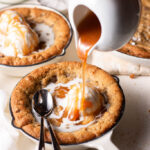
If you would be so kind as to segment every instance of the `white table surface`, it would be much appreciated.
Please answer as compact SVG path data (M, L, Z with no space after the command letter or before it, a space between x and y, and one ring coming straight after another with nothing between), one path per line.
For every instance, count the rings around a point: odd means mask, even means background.
M119 76L120 82L121 85L125 95L126 101L126 106L124 115L118 126L114 131L112 138L113 143L121 150L150 150L150 77L137 77L134 79L132 79L128 76ZM7 76L1 73L0 76L0 89L1 89L5 90L10 96L10 94L16 84L21 78L11 77L12 76ZM67 49L67 53L64 58L64 60L77 60L76 53L75 49L71 48L75 45L73 40L71 47ZM27 141L27 139L23 136L21 140L23 140L24 137Z
M121 86L122 86L125 95L126 101L126 106L124 115L118 126L114 131L112 138L113 143L121 150L150 150L150 77L138 77L134 79L132 79L128 76L119 76ZM20 79L20 78L13 77L7 76L1 73L0 74L0 89L1 89L5 90L10 96L10 94L16 84ZM70 47L67 51L67 53L64 58L64 60L77 60L76 52L73 47L74 47L74 41L73 41L71 46ZM28 140L27 138L23 136L20 140Z

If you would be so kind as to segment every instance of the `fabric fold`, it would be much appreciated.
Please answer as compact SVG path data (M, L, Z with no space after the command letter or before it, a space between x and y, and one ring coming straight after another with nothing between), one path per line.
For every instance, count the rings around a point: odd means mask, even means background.
M89 57L88 62L89 63L97 66L103 69L111 74L122 75L129 75L133 74L138 76L142 75L149 76L150 74L150 67L146 66L143 65L139 63L135 63L127 60L113 54L115 53L111 52L103 52L98 50L94 50Z

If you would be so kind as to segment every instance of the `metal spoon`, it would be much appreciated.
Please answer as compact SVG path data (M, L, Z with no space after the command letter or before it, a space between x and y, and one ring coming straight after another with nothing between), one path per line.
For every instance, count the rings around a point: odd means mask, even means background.
M33 97L33 107L37 114L41 116L41 130L40 135L39 150L43 150L45 149L44 144L44 128L43 130L44 124L43 119L45 118L47 122L48 127L51 137L51 139L53 147L54 150L61 150L61 149L58 142L53 130L51 126L51 125L47 119L48 116L52 113L54 105L52 97L50 93L45 89L43 89L35 93L35 95Z

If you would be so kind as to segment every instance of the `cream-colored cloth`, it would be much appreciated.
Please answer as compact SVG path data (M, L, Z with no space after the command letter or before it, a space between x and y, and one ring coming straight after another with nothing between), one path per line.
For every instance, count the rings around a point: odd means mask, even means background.
M140 61L142 60L138 60L135 57L136 61L134 60L135 61L129 60L125 55L125 58L124 58L119 55L123 55L125 54L114 55L118 52L103 52L96 50L94 50L89 57L88 62L88 63L93 64L105 70L111 74L122 75L132 75L130 74L139 75L146 75L144 76L150 75L150 67L146 66L141 62ZM150 60L149 61L150 63Z
M67 6L69 5L67 5L69 0L39 0L40 3L48 7L50 7L62 12L66 12L67 10Z
M14 150L18 150L16 148L16 142L13 141L14 138L15 140L18 136L18 134L12 126L11 128L11 123L9 118L8 120L9 116L9 113L6 107L7 106L8 98L6 95L6 93L4 91L0 90L0 136L1 134L0 139L0 147L4 150L8 150L12 148L10 147L14 147Z
M12 126L11 123L12 118L9 112L9 98L7 93L2 90L0 90L0 149L3 150L19 150L23 149L32 150L36 150L38 145L38 144L32 141L25 136Z

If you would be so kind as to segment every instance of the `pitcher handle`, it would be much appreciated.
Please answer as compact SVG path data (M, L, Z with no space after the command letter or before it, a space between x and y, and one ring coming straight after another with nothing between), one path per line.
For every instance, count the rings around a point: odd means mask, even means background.
M120 150L112 143L111 139L112 133L112 131L111 131L105 135L104 136L97 139L93 141L86 143L85 145L91 148L95 148L99 150Z

